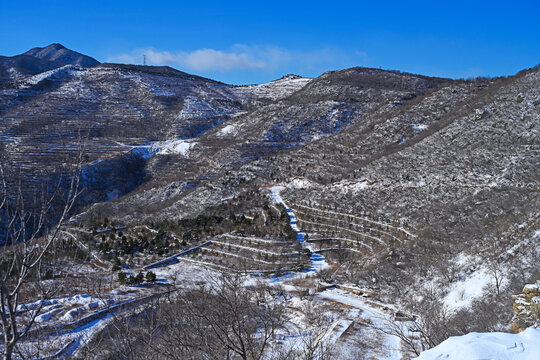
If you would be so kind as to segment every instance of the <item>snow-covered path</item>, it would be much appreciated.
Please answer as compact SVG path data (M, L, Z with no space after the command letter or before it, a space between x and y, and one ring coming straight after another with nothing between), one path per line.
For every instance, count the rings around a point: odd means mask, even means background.
M299 254L296 252L283 253L279 253L263 249L245 246L237 244L224 242L222 241L216 240L212 240L212 243L221 245L226 246L230 246L233 248L243 249L244 250L254 252L266 254L274 256L295 256Z
M271 245L279 245L288 244L288 242L284 241L280 241L264 239L259 238L251 236L239 236L228 234L221 234L223 235L218 235L217 238L229 238L234 240L249 241L257 242L266 244Z
M297 239L301 244L303 248L309 249L312 253L310 260L311 260L311 266L309 271L319 271L329 266L325 258L321 254L315 253L316 249L314 245L305 241L305 233L301 232L297 225L297 220L295 215L291 209L289 208L280 195L280 192L286 187L280 186L273 186L269 188L272 199L277 203L281 203L285 208L290 219L290 223L291 227L297 234Z
M390 315L375 307L367 304L365 299L359 296L343 290L335 289L330 289L318 293L315 295L319 300L339 303L352 308L352 313L359 312L361 319L373 325L366 330L375 338L379 339L381 345L376 350L365 354L367 358L376 358L382 360L400 360L403 356L400 349L401 345L400 339L396 336L385 334L376 329L385 327L387 321L392 321ZM275 202L283 204L290 218L290 226L298 233L297 238L304 248L310 249L313 254L311 258L311 271L318 271L329 266L325 259L322 255L315 253L316 249L314 243L308 243L305 239L305 233L301 232L297 225L297 218L294 213L283 200L279 193L285 188L282 186L273 186L269 188L271 196ZM345 331L352 323L351 319L347 318L338 318L335 322L323 335L326 345L331 346L337 343ZM347 352L352 349L345 349L340 350Z

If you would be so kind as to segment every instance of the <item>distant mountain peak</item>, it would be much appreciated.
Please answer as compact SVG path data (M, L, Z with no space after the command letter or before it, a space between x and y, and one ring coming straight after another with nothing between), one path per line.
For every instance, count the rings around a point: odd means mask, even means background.
M59 43L53 43L44 48L40 48L43 49L47 49L49 48L58 50L59 49L67 49L66 47Z
M69 64L84 67L91 67L100 64L96 59L90 57L69 49L59 43L54 43L44 47L36 47L22 54L30 56L40 59L55 62L61 65L67 65Z
M288 74L277 80L291 80L300 79L304 77L294 74Z

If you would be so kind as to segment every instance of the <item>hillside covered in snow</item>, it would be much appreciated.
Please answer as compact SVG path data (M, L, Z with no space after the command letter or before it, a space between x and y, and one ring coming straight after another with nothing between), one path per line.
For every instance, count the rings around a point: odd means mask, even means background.
M55 245L15 308L22 321L37 325L22 340L21 354L82 358L154 358L343 359L531 359L539 353L537 322L540 272L540 69L536 66L511 76L494 78L450 79L363 67L326 72L313 79L290 75L262 84L234 86L167 67L104 63L56 44L11 57L0 57L0 197L0 241L10 249L19 249L9 236L26 234L57 236ZM75 183L77 197L66 214L62 213L65 195ZM53 288L43 303L35 294L40 284ZM9 259L0 257L0 269L10 269ZM43 223L42 210L49 215Z

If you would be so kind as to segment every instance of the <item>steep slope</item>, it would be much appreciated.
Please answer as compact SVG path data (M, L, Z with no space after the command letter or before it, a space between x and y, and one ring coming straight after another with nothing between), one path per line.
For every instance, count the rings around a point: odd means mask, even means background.
M461 85L440 89L410 108L407 114L397 114L378 126L378 131L358 137L353 131L346 134L355 136L347 140L352 146L336 147L344 152L355 153L353 159L346 161L346 156L335 155L330 159L321 161L320 167L332 166L334 177L330 184L307 189L309 198L315 200L320 196L319 203L339 203L346 211L357 212L365 210L394 218L404 218L419 226L442 227L434 237L442 237L450 230L443 225L451 212L458 217L449 221L461 227L454 236L470 237L475 233L488 234L498 222L496 217L507 218L511 224L525 221L538 205L538 129L539 118L537 93L540 85L540 71L532 70L508 79L496 80L465 97L438 113L431 109L431 103L441 99L443 94L462 89ZM316 144L325 148L338 143L334 136ZM488 200L506 193L509 203ZM314 148L309 147L296 152L307 157ZM316 180L318 176L308 170L306 175L309 180ZM482 217L490 215L490 221L482 225ZM470 209L451 209L453 205ZM341 179L334 176L342 172ZM348 196L355 201L345 201ZM446 96L447 104L452 97ZM471 229L462 222L470 223ZM520 210L524 211L516 218Z
M512 316L510 296L538 276L540 215L539 130L540 118L538 92L540 88L540 70L532 69L506 79L502 78L483 83L458 84L438 89L429 96L411 103L405 113L394 114L376 126L378 131L359 135L354 131L349 132L350 138L336 135L320 141L316 145L328 150L321 160L314 157L315 143L297 151L294 158L299 162L309 161L315 165L300 173L307 179L283 195L291 202L321 210L306 212L310 219L317 215L318 225L300 222L300 226L309 227L313 235L325 230L324 224L334 224L320 216L330 217L329 212L362 216L383 222L405 225L415 237L380 249L375 253L354 254L348 260L356 264L356 270L343 272L338 278L347 279L363 286L377 286L386 301L400 302L411 311L423 311L417 306L427 299L452 315L445 320L450 336L469 331L503 330Z
M479 280L479 291L453 308L456 323L448 329L494 330L508 322L512 315L507 303L494 298L510 298L511 293L535 276L540 252L536 234L539 226L538 140L540 71L532 69L508 78L449 81L420 78L411 75L354 69L344 71L334 78L332 73L323 75L287 97L246 113L241 113L201 136L187 155L154 158L147 169L156 178L146 183L130 196L96 208L101 212L131 222L143 219L160 219L190 216L203 212L206 206L272 183L291 183L283 195L299 212L299 225L313 237L329 236L328 228L339 228L342 233L366 232L360 237L372 250L339 255L326 255L333 261L345 261L355 264L333 274L336 278L379 288L383 300L409 306L425 291L430 291L443 303L449 303L471 278ZM462 325L473 302L480 308L491 307L482 323ZM372 72L374 77L395 77L393 81L369 85L361 82L365 72ZM487 290L499 275L505 279L496 292ZM392 226L407 229L396 240L388 241L393 236ZM341 107L346 113L336 123L330 114ZM358 230L351 216L367 219ZM328 247L343 246L329 240ZM167 175L173 163L176 171ZM404 289L396 297L395 288Z
M296 88L290 82L299 82L298 78L277 80L287 89L295 89L289 95L249 111L253 103L248 101L243 111L237 113L227 121L197 138L197 145L190 150L189 156L181 156L181 160L174 157L156 159L149 164L149 174L156 174L157 181L148 183L135 194L134 200L124 199L128 204L111 205L117 215L139 218L143 209L139 204L145 203L144 213L153 216L148 205L155 203L160 216L181 216L194 211L201 211L205 207L233 194L245 191L246 186L244 182L254 180L251 186L261 186L272 182L276 174L285 174L291 166L287 153L331 134L346 134L353 129L366 123L377 114L398 109L398 104L405 103L423 94L429 89L451 81L372 69L357 68L349 71L345 80L340 72L327 74L313 80L302 80L306 85ZM244 96L250 88L260 95L260 87L233 88ZM377 76L387 79L385 83L371 85ZM244 167L257 167L244 175ZM315 151L312 156L320 157L321 151ZM263 86L276 86L275 82ZM282 168L285 157L286 163Z
M11 172L23 176L29 197L46 172L51 180L61 179L70 158L84 147L83 187L79 210L85 210L74 221L106 224L105 218L136 228L145 224L204 223L211 234L216 230L205 222L212 216L230 220L232 228L249 217L257 234L251 247L235 247L244 251L258 251L268 224L291 215L291 230L298 228L310 251L323 253L330 267L319 274L322 280L358 285L380 301L406 310L405 319L428 318L438 326L433 343L470 331L502 330L511 318L510 295L526 283L538 279L540 220L539 173L540 69L533 68L507 78L454 80L360 67L325 73L312 80L291 75L262 85L232 86L165 67L105 64L85 68L71 64L48 69L45 62L42 68L27 66L29 74L2 82L0 94L0 156ZM38 62L62 60L62 47L32 50ZM281 184L280 204L273 204L267 187ZM224 246L232 247L229 240L216 240ZM185 230L184 235L191 242L193 234Z
M145 67L105 64L85 69L69 65L20 80L13 88L2 90L0 94L0 142L5 149L5 154L14 171L22 171L22 177L32 183L24 187L30 197L37 183L33 182L37 173L62 173L69 162L83 147L85 164L89 169L83 185L87 190L81 198L81 206L98 201L104 201L125 194L141 183L145 175L144 167L147 157L142 154L133 156L127 152L134 146L159 141L196 136L228 118L234 112L243 106L228 85L190 75L165 67Z

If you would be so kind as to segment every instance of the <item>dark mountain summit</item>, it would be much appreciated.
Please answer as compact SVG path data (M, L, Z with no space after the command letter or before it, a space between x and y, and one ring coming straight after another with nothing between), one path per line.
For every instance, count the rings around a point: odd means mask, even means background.
M0 80L10 80L19 79L28 76L39 74L43 72L55 69L65 65L73 65L81 67L91 67L100 64L98 61L91 57L79 53L66 48L63 45L55 43L45 47L36 47L22 54L10 57L0 56Z
M31 49L22 55L28 55L39 59L51 61L65 65L70 64L83 67L92 67L101 63L91 57L79 53L66 48L62 44L55 43L42 48L38 47Z

